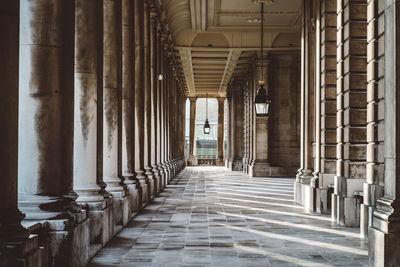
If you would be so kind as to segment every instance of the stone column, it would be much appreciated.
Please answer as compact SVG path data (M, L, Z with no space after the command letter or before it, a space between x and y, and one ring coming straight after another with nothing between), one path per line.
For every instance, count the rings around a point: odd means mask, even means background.
M319 187L319 178L321 171L321 88L321 32L321 1L317 1L315 5L315 39L315 72L314 81L315 83L314 88L316 88L315 92L314 107L315 105L314 114L315 119L314 122L314 129L315 127L313 153L314 157L313 176L310 182L311 187L310 202L309 207L311 211L316 211L316 205L318 200L316 195Z
M157 133L156 140L157 146L156 165L160 174L159 185L160 190L164 189L165 185L164 181L166 176L163 166L163 149L164 143L163 138L164 134L163 121L163 91L162 93L163 87L163 81L164 77L163 66L163 62L162 37L161 39L162 32L161 25L159 21L157 24L157 42L156 46L157 52L157 64L156 77L157 87L156 89L157 93L156 112L157 116L156 123Z
M385 51L384 44L384 23L384 9L380 7L379 1L375 0L368 0L368 29L367 36L368 40L367 51L367 59L368 63L367 68L367 77L368 81L367 90L367 153L366 182L364 185L363 204L361 205L360 222L360 231L362 236L367 236L368 228L372 226L372 213L376 205L376 200L383 196L384 174L384 83L384 55Z
M248 140L249 142L249 136L248 132L249 128L249 101L250 103L249 94L249 81L247 80L245 81L244 92L244 101L243 120L243 124L244 122L243 129L243 140L244 146L243 167L243 172L247 173L248 171L249 157L249 145Z
M227 90L228 110L228 149L228 158L227 162L226 167L230 169L232 165L234 151L233 134L233 125L232 120L233 116L232 112L233 102L232 98L231 85L230 85Z
M366 176L366 130L367 114L366 110L367 102L367 93L366 95L367 81L366 73L367 67L367 0L363 1L352 1L346 2L338 1L337 14L338 18L337 51L337 161L337 171L334 181L334 193L332 196L332 218L342 225L355 227L359 225L359 218L361 199L359 196L362 192Z
M165 45L165 35L162 34L160 37L161 38L160 53L160 65L161 71L160 71L164 78L160 82L160 89L161 97L160 95L161 105L161 127L162 131L161 140L161 166L163 170L164 176L163 183L163 187L165 187L169 178L169 172L167 164L167 157L166 153L167 149L167 141L166 134L167 136L166 109L166 91L167 87L166 86L167 74L166 61L166 57L164 49Z
M170 149L171 165L173 174L173 178L176 174L176 152L177 146L176 142L176 138L177 120L176 122L177 112L176 93L173 74L172 71L172 66L170 69L170 87L169 91L171 92L169 101L170 109L169 115L170 123Z
M316 135L320 138L316 139L315 150L315 161L314 176L311 183L314 190L315 202L312 206L316 212L327 214L331 212L330 195L333 190L332 186L336 169L336 32L336 22L337 18L336 11L337 5L335 0L325 0L320 2L319 15L316 21L317 40L316 73L316 87L321 89L316 91L316 108L315 112L316 118Z
M131 208L134 213L141 207L142 193L139 181L135 176L135 160L134 123L134 106L135 102L134 81L134 63L135 59L134 50L134 5L133 1L127 0L122 0L122 83L122 162L122 174L128 187L132 200Z
M255 65L254 67L250 69L254 70L250 73L249 78L250 81L249 86L249 114L248 119L249 117L248 126L248 136L249 138L248 145L249 153L248 151L249 156L248 160L247 173L250 174L250 169L251 171L252 166L254 166L254 128L255 110L254 101L255 96L254 95L256 89L255 86Z
M73 65L73 57L67 59L62 56L70 56L73 51L73 37L69 34L73 33L73 23L64 25L69 18L67 12L72 12L60 1L33 1L22 0L20 10L21 17L20 38L19 113L19 164L18 168L19 180L20 207L28 219L70 218L70 209L80 213L80 207L75 206L74 200L77 196L72 190L72 143L73 135L71 131L73 127L72 111ZM67 29L67 25L72 27ZM71 44L66 41L71 40Z
M224 144L224 106L225 98L223 97L219 97L221 98L217 98L218 102L218 128L217 132L218 136L217 138L218 150L217 165L222 166L223 164Z
M157 149L159 145L157 141L157 137L159 130L157 127L158 116L157 115L157 106L158 96L157 92L158 82L158 63L157 59L158 55L157 32L157 13L151 7L150 22L150 54L151 84L150 88L151 90L150 94L151 102L151 118L150 122L151 126L150 151L150 162L151 170L154 176L154 195L157 195L160 191L160 175L159 170L157 166Z
M385 82L384 85L384 117L385 121L384 126L384 153L385 162L384 173L384 196L378 199L373 212L372 223L368 233L370 266L400 266L400 254L398 253L400 244L400 207L399 203L400 191L400 171L399 167L400 153L400 83L400 48L399 35L400 15L400 3L397 1L389 0L384 7L384 67L383 65Z
M95 0L77 0L75 3L75 65L74 100L74 134L73 157L73 167L74 189L79 195L77 201L88 209L91 227L90 237L91 249L93 253L97 252L101 245L105 245L111 238L113 234L114 228L112 213L112 207L113 201L105 191L101 189L98 183L98 167L97 156L99 152L97 147L98 111L98 96L102 91L101 89L102 83L98 80L101 75L98 71L101 61L101 51L100 47L102 35L101 31L99 7L99 2Z
M21 220L25 217L18 208L18 98L19 29L19 1L9 1L2 4L0 8L0 30L2 34L2 42L0 42L0 59L2 66L0 73L0 120L2 123L0 130L0 162L2 172L2 176L0 184L0 236L1 244L0 253L4 255L16 255L11 257L0 257L0 266L16 266L18 262L24 261L30 265L35 266L40 264L38 254L38 237L35 235L30 235L29 231L21 225Z
M78 201L82 203L89 202L103 202L104 198L100 193L100 188L97 182L97 116L98 72L97 74L99 49L98 43L100 34L99 31L98 8L97 1L89 0L77 0L75 8L75 64L74 103L74 158L73 162L74 168L74 189L79 195Z
M235 171L242 170L243 152L243 86L242 82L237 82L232 84L230 88L231 100L230 106L231 132L231 149L230 153L231 157L229 164L229 169Z
M151 65L152 61L151 40L151 26L150 11L150 7L149 3L145 2L144 7L144 72L144 139L142 140L144 143L144 158L145 174L149 182L149 197L152 198L155 196L155 177L151 167L152 153L152 144L151 140L152 134L151 124L152 118L152 104L151 106L152 98L152 76Z
M149 199L149 181L145 175L144 154L144 150L145 146L144 141L145 136L144 127L144 1L135 1L134 9L135 15L134 14L135 24L134 22L135 30L135 74L134 78L135 100L135 169L136 177L139 181L142 189L142 204L146 203Z
M300 137L300 167L296 175L295 190L295 201L303 206L307 209L311 209L311 192L310 181L312 177L311 155L312 153L311 148L311 142L310 138L312 121L310 120L312 100L310 96L312 92L313 82L313 50L311 49L313 45L310 34L313 30L312 29L311 20L313 15L312 10L312 1L308 0L303 0L302 5L303 5L302 20L301 68L301 105L300 112L301 122Z
M177 97L176 83L173 72L172 71L172 66L171 68L171 92L172 90L171 99L171 111L170 115L171 119L171 153L172 159L173 175L174 177L177 173L177 153L178 149L177 136L179 126L178 123L178 116L179 112L178 108Z
M170 180L171 179L172 179L174 174L173 173L172 163L171 150L172 145L171 142L171 122L170 118L171 114L171 102L170 98L171 92L171 86L170 81L171 76L170 63L170 59L168 58L166 62L166 66L165 68L167 73L166 74L167 78L165 83L166 87L165 91L166 93L165 99L166 107L165 117L166 123L166 155L168 172L169 174L167 183L169 184Z
M104 0L103 3L103 100L103 176L103 180L107 185L107 189L114 197L121 198L125 196L126 192L126 186L119 176L119 114L120 106L121 86L120 73L121 69L120 48L120 31L117 30L120 23L117 12L119 1L109 0Z
M190 115L189 144L189 154L188 165L196 165L198 164L196 155L195 154L195 147L196 143L195 138L195 134L196 114L196 105L197 97L189 97L190 103Z

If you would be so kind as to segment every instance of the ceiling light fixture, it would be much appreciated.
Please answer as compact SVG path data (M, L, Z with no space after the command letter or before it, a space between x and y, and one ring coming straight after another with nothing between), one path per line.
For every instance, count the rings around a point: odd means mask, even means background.
M245 21L248 23L254 24L258 24L261 23L261 19L259 18L247 18Z
M274 0L253 0L253 3L257 4L261 3L266 4L270 4L274 2Z

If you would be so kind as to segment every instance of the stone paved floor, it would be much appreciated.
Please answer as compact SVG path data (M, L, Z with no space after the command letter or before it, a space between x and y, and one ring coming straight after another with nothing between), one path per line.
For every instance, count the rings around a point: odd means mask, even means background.
M366 242L359 238L358 229L352 229L335 226L327 216L311 215L304 212L302 208L293 203L293 179L263 178L250 178L240 172L230 172L223 168L215 167L191 167L186 169L140 214L125 227L91 262L90 267L110 266L241 266L367 266L367 255Z

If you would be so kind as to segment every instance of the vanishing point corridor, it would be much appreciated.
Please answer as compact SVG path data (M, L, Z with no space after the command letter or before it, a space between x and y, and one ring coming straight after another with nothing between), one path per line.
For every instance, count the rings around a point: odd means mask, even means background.
M368 266L368 254L365 241L360 239L359 229L346 228L335 225L328 216L305 213L303 207L293 203L293 189L294 179L284 178L254 178L240 172L231 172L223 167L188 167L173 179L170 185L141 212L118 234L110 242L91 262L90 267L111 266L273 266Z

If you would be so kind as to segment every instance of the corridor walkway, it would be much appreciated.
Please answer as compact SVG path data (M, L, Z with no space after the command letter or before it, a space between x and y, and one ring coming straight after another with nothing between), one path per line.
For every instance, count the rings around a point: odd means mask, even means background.
M358 229L344 228L333 225L328 216L310 215L303 212L303 208L293 203L293 179L263 178L250 178L240 172L229 172L225 168L213 167L188 167L172 181L163 193L132 221L92 260L90 266L205 266L336 266L367 266L368 260L366 242L359 238Z

